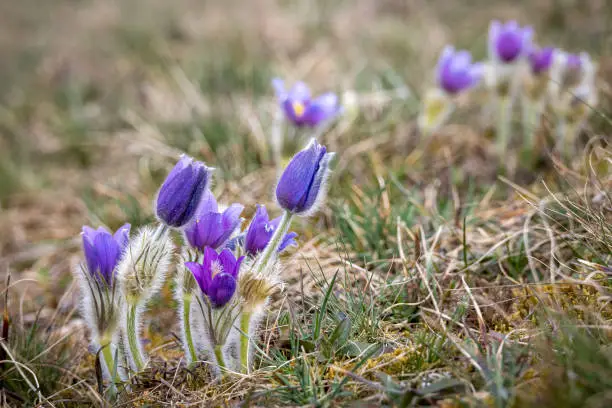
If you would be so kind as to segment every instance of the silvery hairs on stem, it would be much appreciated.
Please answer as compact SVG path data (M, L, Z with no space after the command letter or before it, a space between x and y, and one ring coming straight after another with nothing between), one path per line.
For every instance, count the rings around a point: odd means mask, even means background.
M141 325L140 316L145 309L150 298L160 290L173 257L173 247L168 230L165 226L159 225L157 230L149 226L141 228L137 236L131 240L120 263L117 268L117 278L123 295L126 301L126 306L122 311L120 328L123 336L125 350L132 369L136 371L142 370L146 364L146 357L142 348L139 334Z

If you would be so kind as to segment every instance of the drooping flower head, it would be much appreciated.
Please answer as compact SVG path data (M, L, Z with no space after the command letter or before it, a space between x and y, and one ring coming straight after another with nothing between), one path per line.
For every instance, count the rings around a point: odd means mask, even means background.
M116 267L129 241L130 224L126 224L121 227L113 234L101 226L96 230L88 226L83 226L82 231L83 248L87 266L88 273L95 278L102 278L107 285L112 285Z
M540 75L544 73L548 72L552 65L555 51L554 47L534 48L529 51L528 58L532 75Z
M202 264L194 262L188 262L184 264L192 273L201 290L209 298L211 305L215 308L221 308L229 302L235 293L239 271L244 257L236 259L230 250L226 249L219 253L209 247L205 247Z
M531 48L531 44L533 36L533 27L520 27L516 21L510 21L504 24L496 20L491 22L489 29L488 43L489 51L489 57L493 60L506 64L511 64L517 62L529 52Z
M268 244L274 233L278 227L281 220L280 216L270 221L265 205L257 205L256 212L247 230L244 245L246 251L249 255L254 256L265 248ZM283 238L278 250L279 253L289 246L297 245L295 239L297 237L297 233L293 232L288 232Z
M326 194L326 190L325 185L330 171L329 167L331 159L334 157L335 153L328 153L326 147L321 145L313 138L310 143L293 157L282 174L276 188L276 197L279 204L282 208L294 214L301 215L307 215L316 208L316 204L320 202Z
M185 230L185 235L190 245L198 250L203 251L206 246L216 249L222 246L241 223L240 215L245 207L239 204L232 204L224 212L219 212L217 202L212 192L208 188L203 195L199 206L193 219L187 226Z
M315 127L335 117L341 113L341 107L337 95L331 92L322 94L314 98L311 97L311 93L307 85L302 82L296 82L291 89L287 91L283 80L276 78L271 82L274 88L280 105L287 119L295 125L299 127Z
M449 94L453 95L470 88L477 84L483 78L484 70L482 63L472 63L472 59L471 54L467 51L457 51L451 46L446 46L441 55L437 65L437 81L439 87Z
M179 228L188 223L193 217L200 202L202 196L208 185L210 177L211 168L206 167L204 163L195 160L187 156L183 155L167 177L160 189L156 200L155 211L160 221L171 227Z

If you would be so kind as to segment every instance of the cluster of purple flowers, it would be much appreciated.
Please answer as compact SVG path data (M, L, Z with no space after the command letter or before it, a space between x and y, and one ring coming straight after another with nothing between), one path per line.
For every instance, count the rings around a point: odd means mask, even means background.
M130 224L123 225L113 234L104 228L83 227L82 236L85 259L80 276L85 299L83 309L84 316L92 322L92 329L100 325L99 310L112 309L117 311L109 324L92 334L92 344L124 355L135 373L146 367L146 356L138 339L139 317L152 294L160 289L172 256L170 229L181 230L186 245L183 249L184 261L178 267L176 282L185 347L190 364L201 357L207 346L214 350L214 359L218 367L225 367L223 348L227 346L231 332L235 333L234 322L242 314L246 333L253 333L253 311L264 303L279 279L275 274L279 253L297 244L297 233L288 230L292 216L306 216L315 211L324 198L332 153L314 139L292 158L276 185L276 201L285 214L271 220L265 205L257 205L250 223L242 231L244 205L235 203L221 209L209 186L213 169L185 155L180 158L159 189L154 206L159 225L156 231L144 226L137 236L130 238ZM280 105L288 119L298 126L314 127L337 116L340 112L337 97L331 93L312 99L304 83L298 83L286 93L277 79L274 83ZM125 372L114 365L118 357L108 353L103 362L105 376L115 382L125 379ZM90 307L90 300L97 301L115 290L120 287L116 298L99 307ZM118 338L124 339L123 348L116 343ZM250 343L248 338L244 342L247 351ZM246 360L238 369L249 365Z

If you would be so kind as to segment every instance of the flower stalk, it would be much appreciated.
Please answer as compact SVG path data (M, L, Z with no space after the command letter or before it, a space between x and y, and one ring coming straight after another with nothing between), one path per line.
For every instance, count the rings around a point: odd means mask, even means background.
M136 372L142 371L145 367L147 359L143 349L139 338L140 318L139 308L137 303L133 301L129 301L127 305L125 328L126 326L126 336L124 336L127 343L125 349L129 356L130 362L132 362L133 367Z
M240 344L240 360L242 367L241 367L243 372L248 374L250 370L250 325L252 314L252 312L248 311L243 311L240 321L240 329L241 333Z
M192 300L192 294L183 294L183 321L182 325L184 341L186 343L187 353L188 365L191 366L198 360L192 334L191 327L190 316Z

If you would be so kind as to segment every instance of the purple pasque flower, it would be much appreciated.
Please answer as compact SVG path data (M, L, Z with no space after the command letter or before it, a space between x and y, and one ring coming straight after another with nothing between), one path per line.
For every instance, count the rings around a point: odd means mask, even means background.
M113 280L116 267L129 241L130 224L126 224L121 227L113 234L101 226L96 230L88 226L83 226L82 233L83 248L89 275L95 278L102 278L107 285L111 285Z
M510 21L504 24L496 20L491 22L489 29L488 44L489 42L489 56L493 59L505 63L514 63L528 53L530 49L533 36L533 28L528 26L526 27L520 27L516 21Z
M188 223L193 217L200 202L201 198L209 183L211 168L206 167L204 163L197 161L190 157L183 155L164 181L158 193L155 205L155 211L160 221L169 226L177 228L181 227Z
M321 145L313 138L307 146L293 157L283 172L277 185L276 192L276 197L279 204L282 208L294 214L301 215L306 215L316 208L316 204L325 197L325 184L330 172L329 163L336 153L327 153L326 147Z
M446 92L453 95L474 86L482 79L484 72L484 67L482 63L472 63L472 55L467 51L457 51L451 46L446 46L443 50L437 65L437 78L438 86Z
M276 78L271 82L274 88L281 107L287 119L295 125L299 127L315 127L322 123L335 117L340 114L342 109L337 95L331 92L325 93L313 98L307 85L302 82L296 82L291 89L287 91L283 80Z
M232 204L224 212L219 212L217 202L212 192L206 188L193 220L185 227L185 235L190 245L195 248L203 251L205 247L210 247L216 249L222 246L241 223L240 215L245 207L239 204Z
M528 54L528 58L532 74L537 75L547 72L551 67L553 63L555 50L553 47L535 48L535 47L530 50Z
M225 249L219 253L207 246L204 250L203 263L188 262L184 265L191 271L201 290L208 298L214 308L220 308L227 304L234 295L237 285L238 276L244 256L236 259L229 249Z
M247 230L244 243L244 248L249 255L254 256L265 248L268 244L274 233L278 227L281 220L280 216L270 221L265 205L257 205L255 214ZM288 232L282 239L278 252L281 252L289 246L293 246L297 245L295 239L298 233L292 232Z

